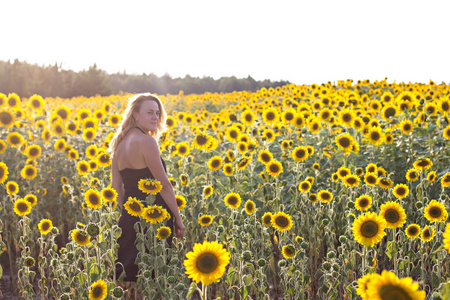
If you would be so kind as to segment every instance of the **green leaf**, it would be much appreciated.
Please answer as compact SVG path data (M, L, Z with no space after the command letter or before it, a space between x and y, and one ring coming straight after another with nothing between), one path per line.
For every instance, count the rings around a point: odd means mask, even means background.
M243 280L245 285L247 286L251 286L253 282L252 275L248 274L250 275L247 275L243 276Z
M238 277L238 272L234 268L230 267L228 271L227 280L227 282L231 285L233 285L236 281Z
M242 299L246 299L249 293L250 293L251 287L252 286L244 286L239 289L240 296L241 294Z
M398 250L398 246L395 242L389 241L387 245L386 250L385 252L387 256L388 256L391 261L392 258L392 254L396 253Z
M440 294L442 298L442 300L450 300L450 283L446 283L442 285L440 292Z

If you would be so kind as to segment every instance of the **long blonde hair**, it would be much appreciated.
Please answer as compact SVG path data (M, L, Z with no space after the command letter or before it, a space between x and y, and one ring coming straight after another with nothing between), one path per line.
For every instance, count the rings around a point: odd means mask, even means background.
M152 131L150 130L148 134L158 139L159 137L165 129L167 117L164 107L160 99L156 95L149 93L144 93L135 95L129 98L127 106L122 116L122 120L119 126L117 131L114 136L111 140L109 150L111 152L111 156L114 156L114 153L118 145L123 138L130 129L136 126L136 121L133 115L134 112L138 113L140 109L143 102L149 100L155 101L158 105L160 111L160 115L158 124L156 130Z

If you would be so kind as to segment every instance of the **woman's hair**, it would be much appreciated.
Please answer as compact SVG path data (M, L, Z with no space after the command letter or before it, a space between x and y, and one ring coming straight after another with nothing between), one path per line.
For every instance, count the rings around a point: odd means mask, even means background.
M134 112L138 113L140 109L143 102L149 100L155 101L158 105L160 112L159 121L156 130L152 131L149 131L149 134L157 139L161 135L165 128L167 116L163 105L160 99L156 95L149 93L145 93L141 94L138 94L129 98L127 106L122 116L122 120L118 128L116 133L112 139L111 139L109 151L111 152L111 156L114 156L114 153L118 145L123 138L130 129L136 126L136 120L133 116Z

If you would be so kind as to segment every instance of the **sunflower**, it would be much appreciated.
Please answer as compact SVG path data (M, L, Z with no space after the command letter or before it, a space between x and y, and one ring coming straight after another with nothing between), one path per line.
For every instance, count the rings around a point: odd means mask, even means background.
M246 125L250 126L254 123L255 119L255 115L251 110L247 109L241 114L241 121Z
M358 286L358 287L356 290L357 294L361 296L363 300L364 299L368 299L367 293L366 292L368 283L376 277L380 275L376 273L370 273L365 275L364 276L357 280Z
M388 189L392 187L393 185L393 184L392 180L391 180L387 178L379 178L378 181L378 185L383 189Z
M294 249L293 245L282 246L282 254L285 259L289 259L294 257L295 255L295 247Z
M446 248L449 252L450 254L450 223L447 223L445 230L445 232L443 234L443 238L444 248Z
M192 147L193 147L199 150L207 150L209 142L211 137L207 135L202 133L198 133L195 137L193 142L192 143Z
M327 190L322 190L318 192L317 196L319 200L323 203L327 203L331 202L333 198L333 194Z
M155 195L159 193L162 189L162 186L160 182L154 179L148 179L140 179L138 183L138 189L144 193Z
M106 203L107 202L115 201L116 200L118 195L116 191L111 187L105 187L107 188L103 188L101 192L102 199L104 199Z
M189 186L189 177L185 174L181 174L180 177L181 185L184 186Z
M270 162L266 164L266 170L271 176L275 177L282 173L283 172L283 168L281 162L275 160L271 160Z
M301 162L307 159L309 155L308 154L308 150L306 147L302 146L298 146L293 150L292 155L293 159L297 162Z
M6 181L7 177L8 179L9 172L8 168L6 164L2 162L0 162L0 184L1 184Z
M450 140L450 125L446 127L443 130L443 137L448 140Z
M85 235L83 231L82 233L79 229L76 228L72 230L71 234L72 240L76 242L79 246L84 246L90 243L90 238L86 233Z
M213 218L213 217L209 215L205 215L200 217L199 216L198 223L203 227L208 226L212 224Z
M99 153L97 156L97 160L98 164L102 167L106 167L110 165L111 163L111 158L109 153L103 152L104 153Z
M28 107L29 107L34 110L39 111L43 109L45 105L45 102L41 96L34 94L28 100L28 104L27 102Z
M298 129L299 129L305 126L305 121L304 117L302 113L296 113L294 117L293 123L295 128Z
M355 199L355 207L360 211L367 211L372 205L372 197L368 195L364 194Z
M48 219L43 219L39 222L38 227L38 228L41 234L44 235L49 234L53 226L52 221Z
M425 208L424 211L424 215L426 219L432 223L433 222L444 222L446 221L448 217L448 213L444 205L444 204L441 203L433 199L430 202Z
M233 175L234 171L233 167L231 163L225 163L223 167L223 171L226 176L230 176Z
M154 206L145 207L141 213L141 217L147 221L153 224L156 224L170 218L170 216L166 209L162 208L163 207L156 205L152 205Z
M243 170L244 168L250 164L251 160L251 156L247 157L243 157L238 161L237 166L237 170L240 171L238 170Z
M98 280L92 284L91 288L89 291L89 299L92 300L102 300L106 298L107 296L107 285L105 281L101 279Z
M385 133L385 139L384 141L385 143L390 145L391 144L394 142L394 138L391 133L387 133L386 135Z
M245 211L248 215L252 215L254 213L255 209L255 205L253 201L251 200L247 200L245 204Z
M263 149L259 151L258 156L258 161L259 161L263 164L268 165L266 164L270 163L273 158L273 156L271 152L267 150Z
M84 130L83 130L82 134L83 140L88 142L94 140L96 136L96 132L94 128L88 128Z
M268 212L266 212L262 217L262 221L264 226L268 227L272 225L272 215L273 217L272 213Z
M305 180L301 182L298 187L298 190L302 192L303 193L308 193L310 191L311 187L312 186L310 182L306 180Z
M14 125L15 121L15 116L13 112L9 110L3 109L1 109L0 112L0 126L8 128L10 128Z
M213 156L213 157L209 159L208 164L209 169L213 171L217 171L218 170L222 167L223 163L223 161L221 157L217 156Z
M366 173L372 173L377 174L377 165L373 163L370 163L366 166L365 171L366 169Z
M435 171L430 171L427 175L427 180L431 182L434 182L436 178L437 175L436 175Z
M384 107L382 111L382 117L385 121L389 122L391 117L392 118L395 117L397 114L397 107L392 105L388 105Z
M345 133L335 137L335 141L336 145L340 148L347 154L351 151L355 142L352 136L349 135L351 134Z
M266 140L267 142L271 142L274 141L276 136L274 131L271 129L266 128L265 130L264 128L262 135Z
M54 146L55 150L59 151L60 152L64 151L67 145L64 139L57 139L59 140L55 141Z
M241 131L237 126L233 125L228 127L227 127L225 131L225 135L228 141L232 142L236 142L238 138L241 133Z
M420 300L424 300L426 296L426 291L418 291L419 285L418 283L413 283L413 279L410 277L399 279L394 273L389 271L383 270L381 275L375 276L367 283L367 287L366 291L367 299L375 300L394 299L403 299Z
M378 181L378 178L376 174L372 173L366 173L364 177L364 181L367 185L372 186L373 186L377 185Z
M211 242L204 241L203 244L197 243L194 246L193 251L187 253L184 263L188 277L197 283L201 282L204 285L208 285L215 282L218 282L223 275L226 267L230 261L230 256L226 249L220 244L215 241Z
M416 224L410 224L405 230L405 235L406 233L407 237L411 239L417 237L421 232L420 226Z
M272 215L272 226L279 231L286 231L291 229L293 224L291 217L287 214L283 212L278 212Z
M90 171L90 166L88 162L83 160L77 162L77 170L79 174L83 176L88 174Z
M231 208L235 208L234 209L240 206L241 202L241 198L239 194L235 193L230 193L226 195L224 199L225 205Z
M29 202L32 207L36 205L37 203L37 197L35 195L31 194L27 194L24 198L27 202Z
M355 240L359 243L367 247L371 247L381 241L386 234L384 230L386 226L384 219L380 217L374 212L369 212L359 216L353 223L352 230Z
M353 111L349 109L345 109L340 112L339 113L339 123L347 127L351 127L355 116L354 115Z
M426 242L430 241L434 238L435 234L435 230L434 227L426 225L423 229L421 233L421 237L422 241Z
M334 182L338 182L339 178L339 176L337 172L336 172L332 174L331 177L332 181Z
M441 179L441 183L442 187L450 187L450 173L446 173L446 175L445 173Z
M403 225L406 221L406 216L404 208L400 206L401 205L393 201L388 201L388 202L382 205L381 204L379 216L385 220L386 224L386 228L389 228L394 229L400 227L404 226Z
M67 154L67 155L71 160L76 161L79 157L79 156L78 152L74 149L70 149Z
M0 139L0 154L4 153L6 151L7 147L7 145L4 141Z
M12 181L8 181L5 186L8 195L14 195L18 193L19 191L19 186L16 182Z
M22 216L24 216L30 213L32 207L30 203L22 198L18 198L14 203L14 211L17 215Z
M177 202L177 206L179 210L183 209L186 205L187 202L186 201L184 196L180 195L176 195L175 198Z
M189 143L187 142L181 142L176 145L176 154L181 157L181 156L185 156L189 154L190 152Z
M369 142L375 145L380 145L383 143L384 139L384 133L383 133L381 128L379 127L373 127L369 128L367 135Z
M358 176L351 174L350 174L343 178L343 180L344 184L350 187L354 187L359 186L360 182L360 180Z
M420 170L421 171L426 170L432 167L433 165L432 161L430 159L426 158L424 159L420 159L415 162L414 163L413 165L416 170Z
M414 127L412 122L408 119L406 119L401 122L399 126L402 133L406 135L414 131Z
M310 117L308 120L308 125L311 133L314 134L318 133L322 126L319 119L314 117Z
M85 201L87 206L92 209L97 209L101 208L102 204L102 200L101 195L98 191L91 189L89 189L85 194Z
M414 169L410 169L407 171L406 178L408 181L413 182L417 181L419 178L419 171L413 168Z
M351 173L350 169L344 166L341 166L336 172L339 178L342 180L347 176L351 174Z
M25 140L21 134L17 132L9 132L7 136L7 143L11 146L17 148L19 148L25 141Z
M278 112L275 108L271 107L264 110L262 114L263 119L266 124L272 124L279 121L279 116Z
M210 186L206 186L203 190L203 194L205 198L207 198L211 196L213 192L213 187L209 185Z
M159 240L166 239L170 236L172 232L170 228L170 227L165 226L161 226L161 227L157 229L157 234L156 236Z

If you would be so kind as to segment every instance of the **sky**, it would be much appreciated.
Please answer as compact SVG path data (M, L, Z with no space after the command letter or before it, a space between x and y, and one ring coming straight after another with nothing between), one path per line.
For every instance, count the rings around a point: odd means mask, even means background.
M450 33L450 1L405 1L401 0L359 1L338 0L258 1L249 0L207 1L149 0L145 1L81 0L77 1L15 0L0 2L1 19L0 34L1 39L0 60L17 60L44 66L58 64L64 69L86 70L95 63L97 67L109 73L125 72L129 74L154 74L161 76L167 73L174 78L189 75L195 77L209 76L215 78L234 76L238 78L252 77L256 80L286 80L296 84L326 83L349 79L358 80L382 80L387 77L390 82L450 82L450 50L448 42Z

